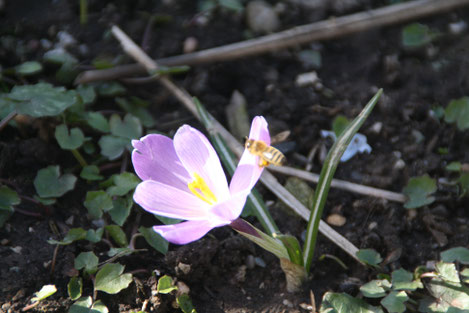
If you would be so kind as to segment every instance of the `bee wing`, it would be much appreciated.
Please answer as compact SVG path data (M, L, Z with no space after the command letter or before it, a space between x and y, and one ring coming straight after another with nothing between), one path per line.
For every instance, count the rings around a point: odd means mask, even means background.
M274 135L271 139L271 145L277 143L285 141L289 136L291 132L290 130L286 130Z

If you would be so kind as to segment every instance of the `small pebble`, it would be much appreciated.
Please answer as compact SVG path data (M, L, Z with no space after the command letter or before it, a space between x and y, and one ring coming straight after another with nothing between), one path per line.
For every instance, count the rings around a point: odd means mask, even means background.
M370 131L376 134L380 134L383 126L383 123L381 122L376 122L371 126L370 130L372 130Z
M326 222L331 225L339 227L343 226L346 222L346 218L344 216L335 213L330 215L326 218Z
M287 299L284 299L282 303L284 303L282 304L291 308L293 307L293 303Z
M189 274L189 273L191 270L191 266L188 264L187 264L180 262L177 266L176 271L179 271L185 274L185 275Z
M17 246L15 247L10 247L10 249L14 252L18 254L21 254L21 252L23 248L21 246Z
M193 52L197 49L198 45L198 40L194 37L189 37L185 39L183 45L183 52L185 53L189 53Z
M280 26L280 22L277 14L273 7L269 4L263 1L252 1L248 3L246 9L246 13L247 25L253 32L258 33L271 33L277 30Z
M74 217L73 215L71 216L66 220L65 221L66 224L72 226L74 221Z
M320 80L316 72L314 71L312 72L310 72L299 74L296 78L295 82L298 87L304 87L309 85L314 86L319 83L320 83Z
M406 162L401 159L398 159L394 164L394 169L399 170L400 170L404 168L406 164L404 163Z
M57 37L59 41L58 46L65 48L75 45L77 41L76 40L73 36L66 31L59 31L57 35Z
M462 21L451 23L448 26L450 33L454 35L458 35L464 32L467 28L467 24L466 22L461 20Z
M28 230L29 233L33 233L34 231L33 227L29 227Z
M255 264L260 267L264 268L266 267L266 263L265 262L262 258L258 257L255 257Z
M179 280L176 284L177 288L178 286L177 294L180 295L185 294L189 294L190 290L190 289L184 282L180 281Z
M371 222L368 226L368 230L370 230L370 231L374 229L378 226L378 223L373 221L374 222Z
M0 243L0 244L4 246L10 243L11 242L7 239L5 238L1 240Z
M246 259L246 265L248 269L253 269L255 266L256 265L254 256L252 255L248 255Z

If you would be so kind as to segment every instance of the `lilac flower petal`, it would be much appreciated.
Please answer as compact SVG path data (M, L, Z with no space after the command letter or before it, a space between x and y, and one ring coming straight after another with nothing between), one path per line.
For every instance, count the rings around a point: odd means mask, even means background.
M259 157L254 155L245 149L235 172L230 183L230 192L233 194L247 190L251 190L257 182L261 175L264 167L259 167ZM270 137L266 120L262 117L257 116L253 119L249 139L261 140L270 145Z
M206 220L202 220L200 221L189 221L171 225L155 226L153 227L154 231L158 233L167 240L172 243L181 245L186 244L199 239L202 237L213 228L226 225L231 222L220 221Z
M217 198L218 201L222 201L230 196L226 178L219 159L214 149L206 137L199 131L185 124L184 126L180 127L174 138L174 146L177 154L183 165L191 175L198 174L205 182L209 188Z
M264 117L260 116L256 116L253 120L251 126L249 137L249 139L261 140L265 142L268 145L270 145L271 141L270 135L268 130L268 126L267 122Z
M132 144L135 148L132 153L132 162L138 176L143 180L154 180L184 190L189 191L187 184L193 179L182 165L174 149L173 140L165 136L156 134L150 134L138 140L133 140Z
M219 203L213 206L210 211L212 215L216 216L218 220L225 221L229 224L232 221L238 218L242 211L246 201L246 199L250 191L250 190L243 193L241 192L234 195L226 201Z
M208 218L210 207L210 205L189 192L183 191L175 187L155 181L149 180L141 183L137 186L133 197L135 202L151 213L160 215L172 218L176 218L190 220L203 220Z

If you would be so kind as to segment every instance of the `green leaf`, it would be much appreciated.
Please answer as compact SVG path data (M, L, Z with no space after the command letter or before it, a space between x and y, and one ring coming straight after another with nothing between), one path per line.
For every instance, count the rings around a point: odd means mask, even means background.
M435 299L432 301L423 302L419 308L420 311L425 312L447 312L451 306L463 310L469 310L469 289L459 283L453 283L447 282L439 278L433 278L426 286L430 293Z
M77 64L78 60L72 55L66 51L62 48L58 48L56 49L50 50L45 53L43 57L44 61L50 63L61 65L66 64Z
M101 180L105 178L101 175L99 175L99 168L95 165L89 165L84 167L83 167L80 173L80 177L87 180L92 181L97 180Z
M101 113L97 112L88 112L87 115L87 123L93 128L104 133L106 133L110 132L110 128L109 123L107 120Z
M355 298L347 294L343 293L339 294L339 293L326 292L322 299L322 303L320 308L319 313L384 313L381 308L372 306L368 304L364 301L360 299Z
M309 67L315 68L317 69L321 67L322 65L322 57L320 51L314 50L303 50L298 53L298 57L303 64Z
M244 8L240 0L218 0L218 2L220 6L233 11L238 12L242 11Z
M461 196L466 195L469 193L469 173L464 173L459 177L458 182L461 187Z
M332 126L332 129L336 136L339 137L342 132L343 132L350 122L346 116L342 115L339 115L334 118Z
M108 263L101 268L96 275L95 282L95 290L103 291L109 294L115 294L128 287L128 286L132 281L132 276L130 273L122 274L124 270L124 266L120 264L114 263Z
M168 294L172 292L173 291L179 289L175 286L174 285L173 280L170 276L164 275L158 281L157 288L157 292L160 294Z
M140 180L133 174L128 172L125 172L118 175L114 175L113 178L114 186L109 187L106 191L110 196L123 196L125 195L132 190L139 184Z
M28 76L36 74L42 71L42 64L36 61L27 61L15 67L15 72L20 75L23 76Z
M78 128L72 128L69 133L68 127L64 124L60 124L62 125L57 126L55 130L55 137L59 145L62 149L69 150L73 150L79 148L83 143L85 139L83 132Z
M435 198L431 195L436 192L437 189L436 180L431 178L427 174L417 177L412 177L402 192L409 198L404 205L405 208L410 209L421 207L430 204L434 202Z
M383 299L382 298L381 303L386 309L389 313L402 313L406 311L406 307L404 303L409 299L405 291L393 291Z
M461 98L457 99L451 101L448 106L445 110L445 122L450 123L456 123L459 130L463 131L469 128L469 97L466 96Z
M110 214L111 218L114 222L120 226L122 227L130 213L133 203L132 199L128 198L115 198L117 199L113 199L113 207L108 213Z
M102 236L104 232L104 228L101 227L96 230L92 229L90 229L86 232L86 236L85 239L93 243L97 243L97 242L101 241Z
M462 166L461 162L457 161L449 163L446 167L446 170L449 171L456 172L460 172L462 168Z
M66 245L70 244L75 241L85 239L87 232L82 228L73 228L69 230L69 231L62 241L50 240L48 240L48 243L51 244Z
M428 26L418 23L412 23L412 24L405 26L402 31L402 45L406 48L418 48L426 45L432 41L437 35L436 33L431 31Z
M108 82L103 82L98 85L97 90L98 94L104 97L112 97L124 95L126 92L126 88L121 84L115 81L112 81Z
M460 272L461 277L463 282L467 284L469 283L469 268L466 268Z
M44 285L41 289L41 290L35 293L35 298L34 296L31 300L33 303L36 302L43 300L55 293L57 290L55 286L56 285Z
M100 301L99 300L97 301L93 304L91 296L87 297L83 297L77 300L70 308L68 312L69 313L109 313L109 311L105 305Z
M14 205L18 205L21 201L17 193L13 190L6 186L0 186L0 226L1 228L6 221L11 215L14 211Z
M379 280L373 280L365 284L360 287L360 290L365 297L372 298L380 298L385 296L387 292L391 287L391 283L387 280L386 279L383 279Z
M74 189L75 183L77 179L74 175L70 174L65 174L60 177L60 169L58 165L56 166L49 166L40 170L39 170L34 181L34 184L36 191L40 197L44 198L48 198L59 197L63 195L70 190Z
M37 83L39 84L32 85L14 86L8 97L13 100L17 101L16 108L17 113L27 115L34 117L52 116L56 116L60 114L69 107L76 103L78 100L77 93L73 90L68 91L62 87L54 87L50 84L46 83Z
M115 101L122 109L136 117L139 118L143 126L149 128L154 126L156 122L150 113L146 108L150 104L146 101L139 99L135 97L131 97L131 102L124 98L116 98Z
M80 270L83 269L87 272L92 274L92 273L96 272L99 260L97 256L91 251L87 252L82 252L75 258L74 262L74 266L76 270Z
M106 157L112 160L116 159L121 156L125 149L130 144L130 140L126 138L123 138L110 135L106 135L101 137L98 143L101 149L101 154Z
M419 288L423 288L423 283L419 280L413 280L413 274L403 269L399 269L392 272L392 285L393 290L398 290L396 291L402 290L413 291Z
M113 206L112 200L110 196L104 191L100 190L101 191L88 191L86 195L86 199L85 200L84 205L88 210L89 214L92 219L98 219L102 217L103 211L109 211Z
M379 267L379 262L380 264L382 262L382 258L378 252L372 249L359 249L361 250L357 251L356 255L360 261L371 266L375 267Z
M302 252L301 247L296 237L289 235L282 235L284 234L275 236L277 238L281 240L287 251L289 255L289 260L293 263L298 265L303 266L303 256Z
M128 244L127 238L124 232L119 225L108 225L104 227L107 232L108 232L111 237L118 245L122 247L126 247Z
M71 299L72 300L76 300L82 296L83 284L82 278L77 276L73 276L70 280L67 286L67 288L68 294Z
M436 270L440 277L441 278L445 281L451 283L459 284L460 282L459 276L457 271L456 268L455 264L451 263L439 262L435 265Z
M313 258L319 226L321 220L322 214L333 177L342 156L353 138L365 121L373 109L384 90L380 89L378 91L359 114L346 128L334 143L329 152L323 165L312 203L311 212L308 222L303 250L305 269L309 272Z
M150 227L151 228L146 228L142 226L138 229L143 236L149 245L158 251L165 255L167 253L169 244L167 240L157 233Z
M108 250L107 255L110 257L118 256L119 257L130 255L136 252L136 250L128 248L112 248Z
M130 139L136 139L141 137L142 133L142 126L138 118L130 114L126 114L123 121L117 114L113 114L111 117L109 122L111 134L116 135L114 136Z
M457 261L461 263L462 264L469 265L469 249L464 247L455 247L441 252L440 256L442 261L447 263L451 263Z
M182 294L176 298L177 303L182 312L187 313L197 313L188 294Z
M90 85L79 85L76 89L76 90L80 96L84 104L90 104L94 103L95 100L97 95L94 87Z

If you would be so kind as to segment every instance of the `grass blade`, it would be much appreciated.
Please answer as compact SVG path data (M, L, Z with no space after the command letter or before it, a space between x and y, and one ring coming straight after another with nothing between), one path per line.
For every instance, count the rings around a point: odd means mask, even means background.
M321 171L317 187L315 193L310 217L308 223L304 247L303 249L305 269L309 272L311 265L315 247L319 225L323 210L331 183L334 174L340 161L342 155L355 134L362 125L371 112L382 93L382 89L380 89L368 103L359 115L349 124L336 141L329 152Z

